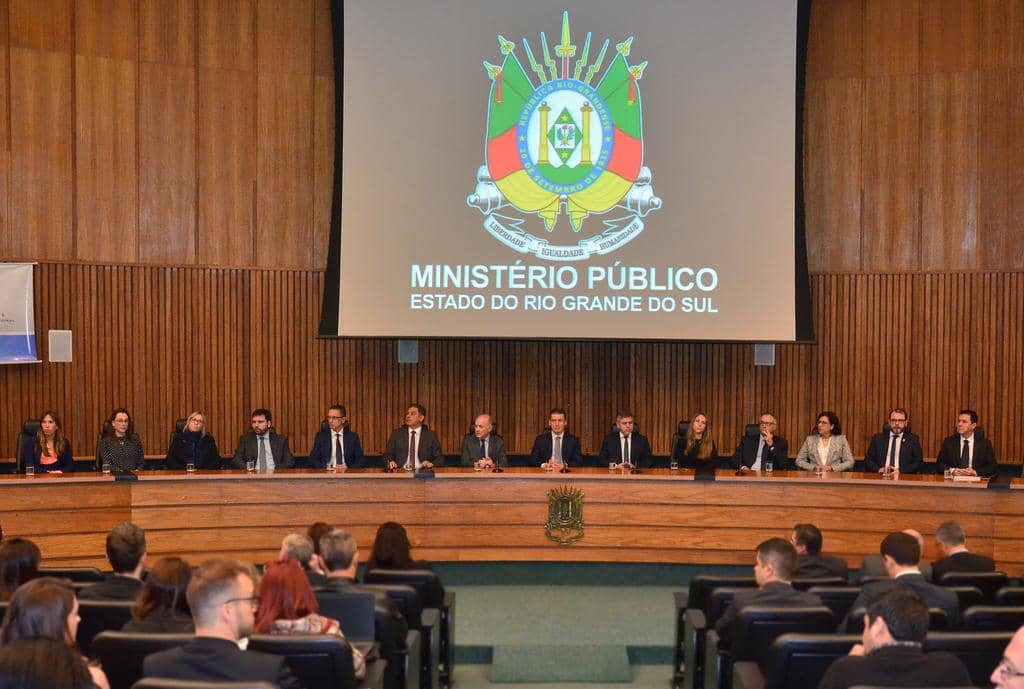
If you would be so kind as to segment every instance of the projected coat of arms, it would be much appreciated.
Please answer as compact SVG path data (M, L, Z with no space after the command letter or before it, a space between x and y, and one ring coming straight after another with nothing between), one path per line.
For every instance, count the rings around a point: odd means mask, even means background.
M490 83L486 132L486 162L478 169L476 190L466 198L469 206L477 208L485 215L483 227L495 238L516 251L555 261L582 260L614 251L639 235L645 227L643 217L661 207L661 200L653 193L651 172L644 164L642 114L639 84L648 63L628 64L633 36L616 44L609 59L610 38L605 39L599 50L592 50L592 35L588 32L581 48L572 43L568 11L563 13L560 42L552 46L541 31L537 53L525 37L521 48L530 70L519 61L516 44L498 35L501 64L483 63ZM607 58L610 63L595 83Z

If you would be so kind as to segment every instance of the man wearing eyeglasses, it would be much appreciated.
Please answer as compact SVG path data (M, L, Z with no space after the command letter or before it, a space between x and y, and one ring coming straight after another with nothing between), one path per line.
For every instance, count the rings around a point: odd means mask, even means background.
M232 682L267 682L284 689L303 689L282 657L240 649L239 642L252 634L259 599L255 594L255 582L251 567L241 562L225 560L211 560L200 566L189 583L187 597L195 625L195 637L184 646L149 655L144 659L143 676L178 680Z
M920 473L924 466L922 449L919 437L908 428L909 416L905 409L897 407L890 411L887 428L872 437L868 451L864 458L865 470L869 472L890 473L894 475Z
M773 414L765 413L760 416L759 423L759 431L757 435L745 435L740 439L730 463L734 469L745 471L760 471L764 469L766 460L773 462L773 468L785 469L788 461L788 442L784 437L777 435L777 421Z
M1019 689L1024 688L1024 627L1020 627L1017 631L1004 651L1002 661L994 670L990 678L996 689Z
M364 468L366 462L358 435L349 429L347 411L344 405L336 404L329 408L326 416L327 428L320 431L315 436L313 446L308 458L309 466L316 468L336 467L338 469L353 468Z

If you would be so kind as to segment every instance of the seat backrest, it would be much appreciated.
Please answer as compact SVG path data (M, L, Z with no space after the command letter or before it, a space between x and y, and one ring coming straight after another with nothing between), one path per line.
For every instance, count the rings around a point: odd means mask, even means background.
M806 591L813 587L846 587L847 581L841 577L833 576L826 576L824 577L812 577L794 578L791 583L794 589Z
M44 576L69 579L72 583L95 583L105 581L106 575L97 568L89 567L40 567L38 571L39 576Z
M249 639L248 649L284 657L290 669L305 689L353 689L356 684L353 666L351 646L344 640L338 637L329 635L252 635Z
M858 581L861 586L872 582L879 581L889 580L891 578L887 575L867 575L859 577Z
M846 656L853 645L861 642L861 636L850 634L827 634L785 633L776 638L769 649L764 670L765 682L764 689L787 689L791 687L817 687L830 664L839 657Z
M740 610L736 630L736 635L733 647L733 659L738 660L753 660L763 669L767 667L769 652L772 642L779 636L787 632L827 633L833 631L835 627L832 610L824 606L748 606Z
M32 419L24 422L16 442L16 464L15 471L20 474L25 467L32 448L32 443L37 435L39 430L40 424L38 419Z
M143 662L146 656L156 652L185 645L193 638L193 634L167 633L140 633L116 631L101 631L92 641L92 656L99 660L110 683L111 689L129 689L142 678Z
M703 610L707 615L710 595L711 591L719 587L757 587L756 581L753 576L718 576L701 574L693 577L689 583L687 608Z
M420 601L423 608L440 608L443 603L443 588L436 573L428 569L411 569L403 570L375 568L367 571L364 577L364 582L368 584L403 584L413 587L420 594Z
M277 685L265 682L221 682L193 681L159 678L144 678L132 685L131 689L277 689Z
M721 617L732 602L737 592L746 590L746 587L717 587L711 591L706 610L705 611L705 616L708 628L712 628Z
M320 589L315 592L321 615L338 620L344 634L349 641L353 643L373 642L375 635L375 628L374 597L371 593L348 592Z
M944 631L949 628L949 621L945 610L935 607L929 607L929 630L940 631ZM864 616L866 613L866 607L859 607L851 611L845 631L849 633L862 633L864 626Z
M990 606L976 605L967 609L963 615L962 625L965 631L1015 631L1024 625L1024 606Z
M974 586L981 590L987 604L994 604L996 592L1009 584L1009 577L1003 572L983 572L979 573L957 572L948 572L942 576L939 583L943 586Z
M807 590L817 595L824 605L832 610L836 626L840 623L845 617L861 592L861 588L854 586L816 586Z
M924 648L925 652L940 651L947 651L957 656L967 668L973 684L980 687L990 686L989 677L993 669L1000 664L1005 648L1013 636L1013 632L928 632Z
M982 591L975 586L949 586L948 588L956 593L961 613L970 607L984 604L985 600Z
M760 428L759 424L746 424L744 432L745 436L749 437L754 438L758 437L760 433Z
M1010 586L1005 586L996 591L995 601L997 605L1024 606L1024 587Z
M383 591L392 599L405 619L409 627L415 629L421 629L422 612L423 608L418 592L412 586L401 584L367 584L366 587Z
M79 600L79 614L81 619L78 628L76 638L79 647L86 656L91 655L93 639L102 631L119 631L132 617L132 610L135 605L135 601L117 601Z

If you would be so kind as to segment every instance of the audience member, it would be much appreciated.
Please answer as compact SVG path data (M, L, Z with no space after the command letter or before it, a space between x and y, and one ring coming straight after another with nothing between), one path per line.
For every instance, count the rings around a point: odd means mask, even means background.
M162 633L193 633L194 627L187 601L187 591L191 578L192 569L185 561L178 557L167 557L156 562L148 573L141 594L133 611L133 618L124 625L123 630L131 632Z
M315 555L313 542L309 536L303 534L293 533L284 537L279 555L279 561L288 561L293 560L298 562L312 586L321 586L326 583L323 568L319 556Z
M548 420L549 428L537 436L533 444L529 461L532 466L544 468L561 469L567 466L582 466L583 460L579 438L567 432L567 415L564 409L556 407L550 411Z
M885 569L883 557L879 554L875 554L864 557L858 574L858 583L864 583L865 577L887 577L889 576ZM919 531L912 529L903 529L902 533L912 536L918 543L919 548L922 554L924 551L924 539ZM932 581L932 568L930 564L923 562L919 562L919 569L923 577L928 581Z
M951 469L955 475L974 476L993 476L997 470L997 461L992 444L978 428L978 414L972 409L963 409L958 412L956 424L956 433L943 440L936 462L940 469Z
M74 648L80 619L78 612L79 606L74 589L69 581L50 577L38 577L19 587L10 600L0 633L0 645L5 647L19 640L38 639L48 639L62 643ZM95 685L101 689L109 689L109 683L101 668L90 665L88 669ZM76 653L84 664L85 659Z
M764 461L773 461L773 468L785 469L788 462L788 441L781 436L776 435L777 421L773 414L765 413L759 417L759 432L757 436L744 435L740 440L731 459L731 465L733 469L760 471L764 468Z
M413 560L411 556L411 545L406 530L402 525L395 522L386 522L378 528L373 545L367 569L391 569L396 570L419 569L431 569L429 562ZM423 607L440 607L444 598L444 590L438 577L435 587L423 596Z
M599 460L602 465L609 465L614 464L626 469L641 468L650 468L653 464L653 457L648 439L635 430L635 421L632 413L628 411L620 411L616 417L616 428L604 438L599 455Z
M711 435L707 414L697 412L690 421L685 436L678 439L672 450L671 457L677 461L683 468L691 468L714 467L718 456L717 448Z
M255 620L255 632L263 634L323 634L345 639L338 620L319 615L319 606L309 582L296 560L267 563L259 588L259 606ZM357 679L364 678L366 671L365 659L360 651L352 646L353 668Z
M78 651L63 641L39 637L31 637L14 641L0 647L0 689L95 689L100 685L96 683L84 659Z
M190 462L198 469L219 469L221 464L221 457L214 438L207 431L207 421L205 416L202 412L194 411L187 417L184 429L174 434L166 454L165 465L167 469L184 470Z
M995 564L992 558L969 552L966 546L966 535L960 524L954 521L947 521L940 525L936 531L935 538L944 557L932 563L932 571L934 583L940 583L942 576L953 572L974 573L995 572Z
M855 463L848 441L842 434L840 422L834 411L823 411L818 415L816 433L809 435L798 453L795 462L798 468L810 471L847 471L853 468Z
M41 559L41 554L37 545L28 539L18 538L10 538L0 543L0 602L9 600L17 588L22 584L36 577Z
M132 419L127 409L123 408L118 408L113 410L107 420L109 428L105 428L104 436L100 439L97 453L98 469L108 464L112 472L126 472L145 468L143 447L140 438L134 431Z
M865 471L884 473L888 467L895 475L919 473L924 469L922 446L919 437L908 428L908 415L905 409L898 407L890 410L887 431L876 434L871 438L868 451L864 458Z
M504 440L494 432L492 417L488 414L479 414L474 421L474 432L465 436L462 444L460 466L471 466L481 470L507 466L507 458Z
M237 469L246 469L249 461L253 461L256 471L262 473L271 472L278 468L292 468L295 461L289 446L287 436L279 435L273 427L273 419L270 411L263 408L254 409L251 415L251 429L240 437L231 465Z
M74 470L71 444L64 435L62 424L59 419L53 412L47 411L40 417L39 428L31 448L31 453L26 459L26 466L30 465L35 467L37 472L58 473L70 472Z
M794 574L794 578L835 577L839 577L846 581L848 574L848 566L845 560L839 557L821 554L823 543L823 537L821 532L814 524L802 523L794 526L790 539L798 554L798 564Z
M1005 649L1000 664L993 670L990 680L993 684L995 689L1021 689L1024 685L1024 627L1020 627L1016 632Z
M320 538L333 530L333 527L325 522L314 522L307 530L307 535L312 542L314 554L318 557L318 564L323 569L323 565L319 558L321 554L320 547Z
M839 627L839 631L847 630L851 614L859 608L864 608L873 599L883 593L897 587L905 587L914 591L928 606L942 609L946 614L950 627L959 625L959 605L956 593L948 589L934 585L925 579L918 568L920 557L920 545L913 536L900 532L888 534L881 543L880 551L885 569L890 579L875 581L864 584L850 611Z
M250 566L237 561L211 560L202 564L194 574L188 588L187 599L195 625L195 637L184 646L152 654L146 657L143 664L143 676L183 680L228 682L258 681L271 683L282 689L297 689L301 686L282 657L241 649L238 642L252 634L259 599L256 595L254 573Z
M413 404L406 408L405 425L393 430L383 454L383 460L387 468L393 470L402 466L407 469L432 469L435 465L442 466L444 457L439 439L436 433L425 425L426 409L422 404Z
M104 581L82 588L78 596L84 600L135 600L143 590L142 576L146 562L146 543L144 531L128 521L113 527L106 539L106 555L114 573Z
M363 468L367 464L359 436L348 428L348 420L347 411L344 405L336 404L328 409L326 417L328 428L317 432L307 461L311 467L324 468L331 466L338 468Z
M913 590L896 588L881 594L870 602L866 611L861 643L854 646L847 657L838 659L827 669L818 689L846 689L857 686L914 687L973 686L967 669L959 658L948 652L923 653L923 646L929 625L928 605Z

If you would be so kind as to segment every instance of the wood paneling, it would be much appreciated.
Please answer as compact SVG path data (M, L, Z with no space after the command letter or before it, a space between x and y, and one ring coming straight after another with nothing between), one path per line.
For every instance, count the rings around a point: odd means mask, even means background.
M241 70L252 71L255 67L255 26L256 12L253 0L198 0L198 24L199 66L206 68Z
M978 65L978 43L980 0L927 0L920 5L921 25L921 71L925 73L938 72L956 72L974 70Z
M315 269L326 269L328 254L331 215L334 191L334 157L335 135L333 123L334 115L334 79L316 75L313 79L314 89L313 122L313 153L314 161L313 184L312 258L311 267Z
M12 229L10 221L10 166L11 144L9 114L10 99L8 73L9 39L9 2L0 2L0 256L12 255Z
M15 46L60 52L70 52L73 34L72 19L72 0L9 0L11 44Z
M138 57L142 61L178 65L195 65L196 49L196 0L141 0L139 7L140 20L139 39L140 48Z
M257 0L257 41L258 71L262 73L287 73L308 75L313 73L314 35L314 0ZM317 8L321 11L329 11L329 6Z
M922 0L866 0L864 24L864 69L866 75L875 76L917 73L919 66L920 44L920 7ZM823 34L816 40L827 40ZM923 0L926 5L933 0Z
M126 60L136 60L138 56L138 0L75 0L75 23L76 37L75 48L77 54Z
M863 69L864 29L865 5L864 0L835 0L828 2L813 2L810 33L817 38L827 36L828 40L810 40L807 70L808 78L814 79L826 77L839 78L860 76Z

